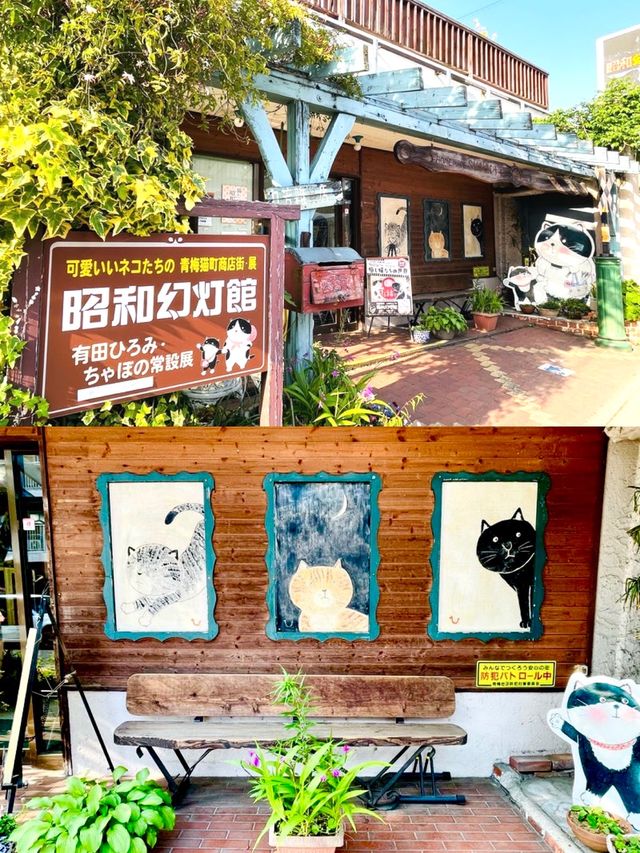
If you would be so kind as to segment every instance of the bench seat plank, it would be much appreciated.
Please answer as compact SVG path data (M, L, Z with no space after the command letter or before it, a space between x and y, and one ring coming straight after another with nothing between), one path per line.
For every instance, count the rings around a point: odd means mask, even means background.
M188 720L127 721L118 726L114 734L115 742L122 745L145 746L174 749L250 748L258 744L267 747L292 734L280 720L230 719L198 721ZM410 723L336 721L330 724L320 723L314 725L313 734L320 739L333 737L353 745L401 746L410 743L441 745L466 743L467 734L460 726L447 723Z

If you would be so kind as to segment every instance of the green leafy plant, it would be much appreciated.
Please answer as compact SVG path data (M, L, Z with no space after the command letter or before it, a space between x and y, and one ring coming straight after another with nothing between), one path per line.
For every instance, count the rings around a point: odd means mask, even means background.
M580 823L585 824L588 828L596 833L618 835L624 834L625 830L614 816L599 807L594 806L572 805L570 811Z
M6 838L8 836L16 829L16 823L15 818L11 815L4 815L0 817L0 839Z
M612 844L615 850L621 853L640 853L640 835L624 835L623 836L617 835L612 839Z
M630 609L635 608L640 609L640 576L632 577L625 579L625 586L623 594L620 599L624 605ZM640 549L640 524L636 524L627 530L627 534L632 540L636 547ZM640 487L633 486L633 496L632 500L634 513L640 513Z
M482 287L472 289L471 296L472 312L481 313L501 313L503 306L503 302L501 296L495 291L489 288Z
M579 320L586 316L590 311L588 306L582 299L569 298L571 299L561 300L560 314L567 318Z
M450 307L438 308L435 306L430 306L423 316L424 327L431 332L437 332L441 331L448 332L462 332L467 330L468 324L463 315L457 310Z
M73 776L67 779L67 793L33 799L26 805L29 810L39 810L36 816L21 823L11 836L16 845L17 853L88 853L142 853L156 846L159 830L172 830L175 824L175 813L168 793L149 777L149 770L140 770L133 779L124 779L127 769L119 766L113 773L113 782L88 781Z
M626 321L633 322L640 320L640 285L632 280L625 280L622 284L622 288L624 308L624 318Z
M273 691L273 703L284 706L283 716L288 720L285 727L291 735L280 741L267 753L258 746L241 765L251 777L251 795L255 802L266 801L271 809L271 814L256 843L272 828L281 836L321 836L336 834L346 819L355 831L354 815L364 814L381 819L378 815L355 802L364 790L356 787L358 775L367 768L387 766L384 762L370 761L347 767L346 763L351 751L349 745L332 739L320 740L313 736L313 725L309 718L312 711L312 701L310 692L301 673L293 675L283 672L283 676Z
M559 310L562 304L562 300L554 297L548 297L546 301L538 306L543 309L552 310Z

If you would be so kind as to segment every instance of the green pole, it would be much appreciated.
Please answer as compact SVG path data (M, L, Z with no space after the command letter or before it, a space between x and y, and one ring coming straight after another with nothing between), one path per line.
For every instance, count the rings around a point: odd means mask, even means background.
M598 336L595 342L597 346L626 350L632 349L625 332L622 290L621 265L620 259L612 256L595 258L597 277L597 298Z

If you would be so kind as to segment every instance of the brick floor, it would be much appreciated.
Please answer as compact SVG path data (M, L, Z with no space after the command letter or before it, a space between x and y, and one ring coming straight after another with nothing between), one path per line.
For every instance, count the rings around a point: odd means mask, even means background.
M451 345L432 347L411 343L407 330L376 330L369 336L359 331L321 338L322 345L334 348L353 366L356 376L376 368L372 385L383 399L401 404L420 393L426 396L414 413L415 420L426 425L554 426L603 425L636 426L640 423L640 350L629 352L598 348L592 341L546 328L524 326L520 323L504 316L496 334L485 335L475 332ZM570 369L574 375L563 377L537 369L546 362Z
M407 804L396 810L381 812L383 823L368 817L357 819L358 833L347 832L344 850L348 853L366 853L370 851L404 851L413 853L485 853L496 851L507 853L548 853L549 847L524 820L504 792L488 779L461 779L441 787L467 795L467 802L464 806ZM218 780L196 780L178 813L176 828L172 833L162 833L156 851L160 853L178 853L189 850L200 850L212 853L234 853L251 850L266 818L267 810L252 803L242 780ZM64 783L60 773L28 771L29 788L21 793L20 800L24 802L32 796L60 789ZM256 850L261 851L270 850L264 840Z

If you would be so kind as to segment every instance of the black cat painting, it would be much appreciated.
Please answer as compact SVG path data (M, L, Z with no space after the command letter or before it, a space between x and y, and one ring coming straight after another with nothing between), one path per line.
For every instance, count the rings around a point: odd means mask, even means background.
M476 553L479 561L483 568L500 575L503 579L517 594L520 616L519 626L523 629L530 629L532 621L532 608L535 573L535 560L536 532L533 526L524 519L522 510L518 507L511 518L501 520L491 524L483 519L481 525L481 532L477 542Z

